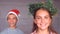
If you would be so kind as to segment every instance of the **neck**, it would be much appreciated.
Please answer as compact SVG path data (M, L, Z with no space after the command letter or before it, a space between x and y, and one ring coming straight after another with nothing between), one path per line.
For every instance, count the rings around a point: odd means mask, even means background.
M8 28L14 29L17 27L15 26L11 26Z
M45 30L38 29L37 34L49 34L49 33L48 29L43 29Z

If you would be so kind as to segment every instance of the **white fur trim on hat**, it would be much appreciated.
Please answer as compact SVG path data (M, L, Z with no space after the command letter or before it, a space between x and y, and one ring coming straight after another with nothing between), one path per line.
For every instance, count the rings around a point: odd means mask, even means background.
M13 14L18 18L18 15L14 12L12 11L8 13L7 16L12 13Z

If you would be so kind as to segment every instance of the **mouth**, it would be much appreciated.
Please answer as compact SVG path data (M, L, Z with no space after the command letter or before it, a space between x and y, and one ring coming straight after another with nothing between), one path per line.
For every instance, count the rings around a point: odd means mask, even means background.
M46 23L44 24L40 24L40 26L44 27L48 24Z

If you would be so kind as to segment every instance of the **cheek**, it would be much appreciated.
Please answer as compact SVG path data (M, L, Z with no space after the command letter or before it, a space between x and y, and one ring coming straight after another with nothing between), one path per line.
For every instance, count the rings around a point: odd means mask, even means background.
M16 23L18 21L16 20L12 20Z
M9 24L11 21L11 20L7 20Z
M14 23L18 21L14 19L15 20L8 20L8 23Z
M50 19L45 22L49 25L51 25L52 21L51 23L51 19Z
M41 22L41 20L35 20L35 22L36 24L40 24Z
M43 24L47 24L47 26L51 25L51 19L47 19L49 20L44 20L42 24L41 20L35 20L35 23L38 25Z

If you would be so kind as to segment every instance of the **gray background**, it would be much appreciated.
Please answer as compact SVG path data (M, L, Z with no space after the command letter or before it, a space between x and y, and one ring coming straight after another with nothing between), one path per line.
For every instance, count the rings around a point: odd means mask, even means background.
M41 0L0 0L0 32L4 30L4 29L8 27L8 22L7 24L6 16L9 10L16 8L17 9L20 11L21 15L19 18L19 20L17 24L17 27L22 30L25 34L27 34L31 33L32 26L33 20L32 16L29 12L29 8L28 10L29 6L27 6L31 3L35 3L43 1ZM57 14L53 17L53 25L55 29L58 33L59 34L60 34L60 0L53 0L54 4L54 7L55 5L58 10Z

